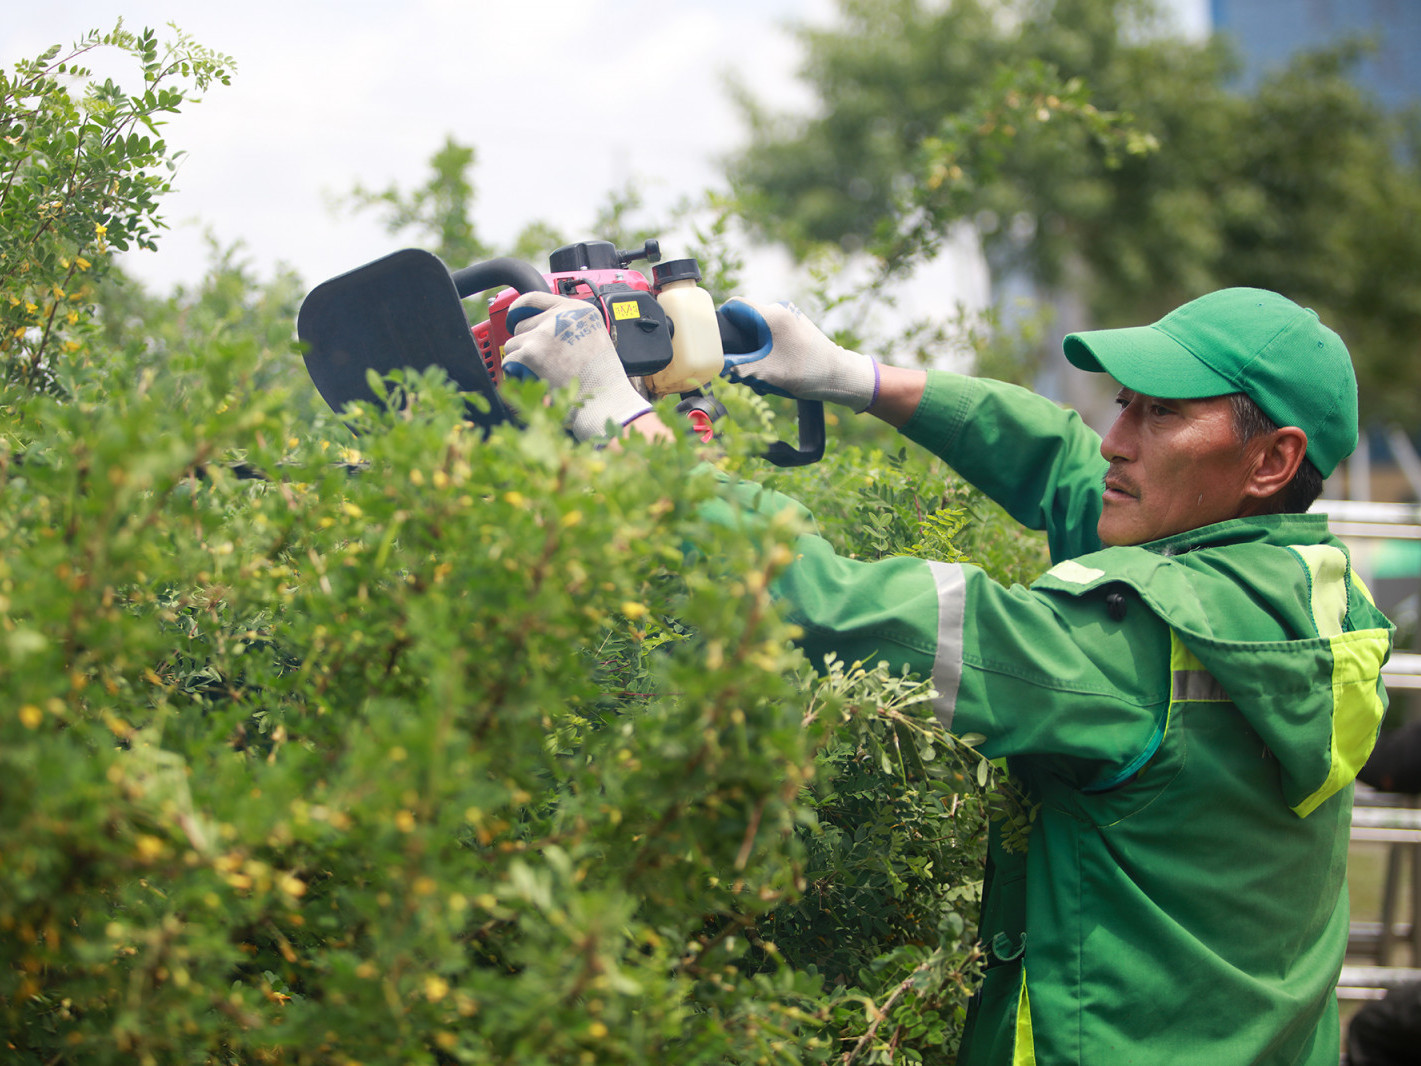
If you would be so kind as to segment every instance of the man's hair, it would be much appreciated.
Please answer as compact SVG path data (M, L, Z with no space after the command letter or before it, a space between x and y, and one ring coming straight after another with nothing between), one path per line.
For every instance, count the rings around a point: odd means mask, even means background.
M1305 513L1320 494L1324 479L1314 463L1305 455L1294 477L1284 488L1266 501L1267 513ZM1229 396L1231 403L1234 427L1242 443L1272 432L1279 428L1258 406L1250 397L1243 393L1234 393Z

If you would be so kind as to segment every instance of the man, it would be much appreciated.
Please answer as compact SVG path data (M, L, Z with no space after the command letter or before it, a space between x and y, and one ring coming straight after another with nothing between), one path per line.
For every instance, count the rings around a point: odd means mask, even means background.
M1348 556L1321 516L1302 514L1357 441L1356 384L1346 346L1309 311L1270 291L1230 288L1190 302L1151 326L1071 334L1064 348L1074 366L1116 377L1120 415L1102 440L1072 413L1019 388L950 373L886 367L834 344L793 308L731 302L724 310L760 339L757 351L727 355L727 374L759 389L842 404L880 417L948 462L1028 527L1046 530L1054 566L1029 589L1000 587L972 566L897 558L868 563L840 558L817 536L801 537L798 558L777 583L811 656L889 662L932 678L944 727L985 735L984 754L1006 757L1013 777L1041 806L1024 855L991 844L981 927L988 972L971 1007L960 1063L1337 1063L1340 1034L1334 989L1349 932L1345 874L1353 779L1371 748L1386 704L1380 674L1393 631L1351 573ZM582 411L653 434L666 431L636 394L607 371L611 344L569 327L581 312L555 297L528 295L527 304L546 310L509 344L508 357L559 383L583 381Z

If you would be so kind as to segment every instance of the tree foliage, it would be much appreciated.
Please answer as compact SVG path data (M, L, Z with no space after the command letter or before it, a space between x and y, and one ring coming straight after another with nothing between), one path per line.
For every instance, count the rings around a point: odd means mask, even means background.
M34 60L22 60L10 71L0 70L0 307L0 374L34 388L65 389L67 367L81 359L93 282L107 267L111 251L154 247L162 221L157 211L178 156L159 134L165 118L214 82L228 83L232 60L198 45L177 30L174 41L162 44L154 30L132 33L119 24L110 33L91 32L67 51L56 45ZM86 63L100 50L113 50L138 65L142 86L131 91L110 77L99 82Z
M1364 411L1372 418L1414 418L1421 410L1421 361L1414 358L1421 296L1421 229L1410 223L1421 209L1415 145L1405 118L1387 114L1350 79L1356 44L1305 57L1246 91L1236 84L1237 65L1224 41L1189 41L1165 34L1148 0L842 0L834 26L800 31L808 53L803 74L820 102L811 116L773 115L749 101L755 138L731 169L747 211L765 232L804 253L822 241L873 252L890 273L911 267L959 224L975 227L998 280L1015 273L1082 299L1097 325L1145 322L1212 288L1240 284L1275 289L1315 309L1347 339L1358 366Z
M429 159L431 172L426 182L413 190L405 190L394 184L377 191L358 185L343 199L346 205L355 211L375 211L390 234L410 232L454 270L491 257L492 252L477 234L471 213L476 194L470 173L476 161L476 149L446 136L445 144Z

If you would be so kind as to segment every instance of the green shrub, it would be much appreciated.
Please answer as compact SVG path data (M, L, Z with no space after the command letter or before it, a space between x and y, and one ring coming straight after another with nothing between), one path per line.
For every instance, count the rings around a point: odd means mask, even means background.
M969 995L981 970L975 939L988 817L997 816L1022 833L1032 818L1009 783L963 742L942 732L924 700L928 687L911 679L891 677L882 665L854 668L835 663L812 699L838 701L851 713L815 756L817 769L802 795L816 816L811 830L800 831L806 854L803 893L759 923L793 965L824 976L829 1004L849 1062L953 1062ZM1042 538L1024 534L991 502L921 449L904 449L896 433L855 424L850 431L861 443L841 447L832 442L821 465L766 475L763 480L811 506L822 533L844 554L867 559L900 554L975 562L1004 582L1028 580L1044 567Z
M429 384L413 409L361 437L365 466L349 473L336 446L294 423L283 391L259 390L252 344L212 347L203 362L131 383L120 360L67 403L42 395L10 396L11 428L39 427L20 449L0 452L4 703L0 824L3 1026L17 1061L810 1061L882 1030L862 1005L916 972L924 991L893 1002L916 1012L925 1045L948 1035L971 967L971 914L983 816L973 754L935 733L906 681L841 670L811 682L768 596L767 583L788 558L789 525L769 523L749 537L702 521L698 508L716 490L687 445L599 452L569 444L551 411L525 398L531 426L482 439L459 421L458 399ZM237 457L269 479L239 479L226 463Z
M214 351L234 374L230 392L208 391L200 375L153 379L138 396L110 378L77 404L30 398L18 410L45 431L4 461L4 692L3 928L15 949L4 971L4 1026L14 1050L32 1061L166 1061L195 1053L333 1062L399 1047L399 1056L531 1061L648 1061L674 1043L690 1061L763 1044L802 989L730 998L728 973L745 946L705 928L719 916L753 917L793 887L785 842L811 762L785 629L769 606L766 579L784 559L783 534L748 543L697 522L695 508L710 486L656 476L678 466L676 453L603 455L565 443L551 414L483 442L463 428L453 398L433 389L415 414L365 438L370 468L352 475L282 416L280 395L245 392L240 350ZM716 557L733 580L675 566L686 543ZM272 481L237 480L220 460L240 448Z
M26 324L0 396L0 1014L6 1060L22 1063L952 1062L965 997L977 971L974 922L993 772L970 747L937 729L923 684L871 664L805 664L767 590L792 555L793 520L755 520L733 529L705 521L704 506L722 491L689 442L599 451L570 443L536 388L509 387L529 426L481 436L461 421L462 401L433 380L401 383L414 401L397 416L362 414L360 439L313 409L311 388L279 335L291 284L277 283L252 307L230 256L189 302L104 299L102 331L75 300L75 358L52 356ZM733 430L723 467L802 497L840 550L867 558L895 552L978 559L1008 580L1034 565L1040 542L1004 535L1004 519L933 460L857 428L814 469L776 473L756 459L757 433ZM757 427L768 408L739 389L727 391L733 426ZM127 41L151 65L153 40ZM5 294L30 284L11 272Z

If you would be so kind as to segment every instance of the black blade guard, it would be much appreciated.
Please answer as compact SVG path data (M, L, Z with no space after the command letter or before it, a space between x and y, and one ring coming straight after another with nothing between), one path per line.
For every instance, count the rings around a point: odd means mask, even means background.
M320 284L307 296L298 313L297 330L309 374L322 397L337 412L355 400L379 402L365 380L370 369L382 377L398 369L424 370L436 366L442 368L460 391L487 397L489 411L470 401L466 416L485 430L510 418L479 353L450 273L438 256L418 249L404 249Z

